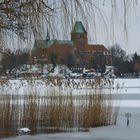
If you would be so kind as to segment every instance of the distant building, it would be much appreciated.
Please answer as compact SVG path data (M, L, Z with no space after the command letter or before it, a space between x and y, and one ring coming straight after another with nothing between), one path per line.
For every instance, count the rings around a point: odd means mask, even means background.
M134 68L137 75L140 75L140 54L139 56L136 52L133 57L134 64Z
M140 74L140 61L136 61L138 62L135 62L134 66L135 64L135 70L137 74Z
M88 44L87 32L84 27L82 23L83 22L78 21L80 22L76 22L75 25L72 30L71 35L71 40L62 40L50 39L48 32L47 35L46 40L38 40L40 39L35 40L34 46L32 52L32 62L37 63L35 62L49 63L51 58L52 54L56 55L57 59L57 63L64 64L65 64L72 68L73 67L81 68L86 67L94 68L98 70L102 69L106 65L110 65L111 63L111 56L109 51L104 45L94 44Z

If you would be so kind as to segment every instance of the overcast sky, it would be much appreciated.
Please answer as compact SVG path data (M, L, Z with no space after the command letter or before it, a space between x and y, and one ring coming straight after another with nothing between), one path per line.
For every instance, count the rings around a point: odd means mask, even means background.
M101 3L100 2L100 7L106 16L109 22L108 21L109 31L109 36L110 37L106 38L106 34L102 34L102 31L104 27L103 24L99 24L101 25L96 29L101 31L97 33L97 43L102 43L106 45L106 46L110 46L115 43L119 43L122 48L123 49L129 54L135 53L136 52L140 54L140 13L140 1L136 1L138 2L136 7L134 8L133 6L129 7L127 14L127 36L125 36L125 32L123 32L123 24L121 24L121 20L123 23L123 16L124 14L122 8L123 0L117 0L118 4L118 6L116 10L117 16L115 16L113 17L115 22L114 24L115 28L114 37L113 34L111 31L111 28L113 28L110 21L112 10L112 9L109 4L110 0L106 0L106 2L104 5ZM129 1L131 0L126 0ZM112 38L113 35L113 40Z

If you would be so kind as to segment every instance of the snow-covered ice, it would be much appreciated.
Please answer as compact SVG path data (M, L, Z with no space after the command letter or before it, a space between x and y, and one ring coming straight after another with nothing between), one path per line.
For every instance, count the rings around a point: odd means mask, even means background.
M81 132L63 133L47 134L33 135L24 135L16 137L8 138L4 138L1 140L140 140L140 131L139 133L140 127L140 108L121 108L120 111L118 119L117 125L115 125L104 127L91 128L89 132ZM128 111L132 113L132 117L130 119L130 125L128 128L126 125L125 111L126 112Z

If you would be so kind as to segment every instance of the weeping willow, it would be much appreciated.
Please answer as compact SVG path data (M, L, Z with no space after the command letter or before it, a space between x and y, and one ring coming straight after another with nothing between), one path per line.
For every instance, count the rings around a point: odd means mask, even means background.
M121 1L113 0L57 0L0 0L0 48L5 47L6 43L7 36L11 38L13 34L17 36L20 40L29 41L36 38L43 38L46 32L50 32L51 36L54 38L62 37L63 38L69 38L69 34L72 28L75 21L79 20L83 22L85 26L91 37L93 35L92 32L94 32L94 38L96 39L97 32L96 30L99 23L99 18L104 26L104 33L106 37L108 36L112 37L110 39L114 40L115 36L116 25L119 23L122 27L122 31L124 31L127 36L127 24L129 21L130 13L134 12L138 4L138 0L119 0ZM110 17L108 19L103 11L103 9L106 5L109 9L110 13ZM90 30L92 26L93 30Z

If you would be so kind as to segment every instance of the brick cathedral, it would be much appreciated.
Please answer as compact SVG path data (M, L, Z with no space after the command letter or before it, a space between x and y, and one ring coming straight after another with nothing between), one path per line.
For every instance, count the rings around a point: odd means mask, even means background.
M32 52L32 59L33 63L40 62L42 61L44 63L50 63L51 59L50 59L52 55L57 57L57 63L61 64L65 64L69 67L71 68L74 67L79 67L83 68L84 67L89 68L93 68L97 70L102 70L105 65L110 65L111 63L111 55L109 51L104 45L94 44L88 44L88 41L87 32L84 27L82 23L83 22L77 21L79 22L76 22L71 32L71 40L62 40L50 39L48 32L45 40L38 40L40 39L35 40L34 46Z

